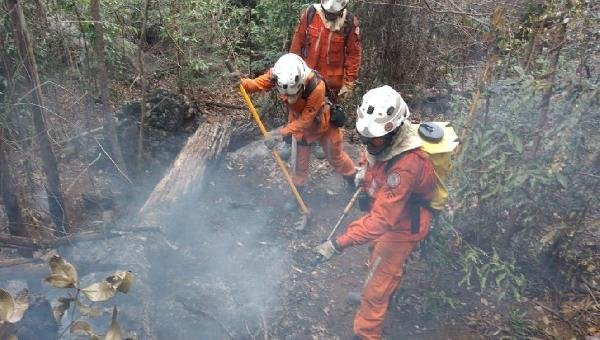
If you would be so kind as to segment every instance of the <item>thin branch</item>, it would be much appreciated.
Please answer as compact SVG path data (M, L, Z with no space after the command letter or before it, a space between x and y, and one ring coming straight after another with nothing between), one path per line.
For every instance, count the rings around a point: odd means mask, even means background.
M424 7L411 5L402 4L392 3L377 2L371 1L357 1L359 4L374 5L389 6L400 7L417 9L421 9L421 10L425 9Z
M124 173L112 158L109 154L104 148L100 142L95 138L94 139L103 152L109 159L121 175L131 184L133 184L132 180Z
M583 172L579 172L579 174L592 177L595 178L600 178L600 176L588 173Z
M490 14L469 13L462 11L452 10L444 9L446 10L441 10L433 9L427 1L428 0L423 0L428 10L435 13L440 14L451 14L463 16L466 16L470 18L480 24L486 27L489 27L489 24L485 22L480 19L476 18L476 16L489 16Z
M68 187L65 192L65 193L69 193L72 188L83 175L88 171L90 167L96 163L98 161L99 161L102 156L102 153L98 153L98 155L95 160L88 164L86 168L81 172L80 173Z

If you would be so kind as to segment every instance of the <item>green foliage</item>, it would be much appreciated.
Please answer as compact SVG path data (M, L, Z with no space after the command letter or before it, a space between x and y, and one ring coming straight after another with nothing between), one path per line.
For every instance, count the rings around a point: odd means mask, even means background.
M598 46L591 43L598 40L591 32L584 13L576 8L564 15L568 23L565 41L560 42L560 58L553 79L550 61L558 43L542 41L555 49L534 50L533 64L530 68L521 67L528 46L513 35L507 35L501 46L505 47L496 66L497 79L485 87L473 129L463 142L464 150L456 164L451 185L455 206L449 223L458 228L475 247L467 247L461 256L460 265L465 275L460 284L473 287L475 278L480 289L491 286L501 289L500 298L508 294L518 297L525 284L525 277L518 273L517 262L533 267L540 264L539 249L558 229L577 230L600 205L597 192L600 183L597 171L600 152L600 117L597 108L600 103L600 81L596 78L584 76L585 65L594 61L598 56ZM452 108L460 126L472 99L466 95L454 94ZM561 16L555 12L566 7L558 2L540 14L547 19ZM550 85L552 90L549 102L544 102L544 95ZM547 119L540 121L540 115L547 109ZM536 147L534 142L539 133L542 142ZM540 132L535 130L540 122L545 126ZM556 29L546 36L556 35ZM561 20L553 23L557 28ZM534 235L529 240L525 235ZM551 18L548 11L554 11Z
M428 315L435 317L439 317L444 312L450 310L456 310L456 307L459 302L458 300L449 296L442 290L438 291L427 291L424 296L423 311Z
M511 335L509 336L502 337L502 339L523 339L535 334L535 327L526 318L527 312L521 312L518 308L510 312L507 322Z
M499 300L509 296L519 300L527 282L526 278L516 264L515 260L509 261L503 260L494 249L491 254L466 242L462 237L453 227L450 221L442 215L434 224L429 236L424 242L422 250L426 255L427 262L432 273L438 272L439 268L460 267L461 278L457 284L461 287L471 289L477 287L481 293L494 288ZM442 300L440 296L436 296L438 302ZM455 303L449 304L454 308Z
M197 62L211 63L206 59L215 52L223 59L234 59L242 71L249 73L261 72L271 65L281 53L287 49L287 43L297 23L304 2L296 1L259 0L252 4L243 5L238 1L220 1L214 0L204 1L195 0L183 2L174 2L169 6L163 6L166 14L162 35L175 43L183 60L178 61L184 66L182 77L183 84L198 84L198 78L207 76L206 71L211 70Z
M520 299L522 290L526 284L525 276L518 269L515 264L515 260L506 262L500 258L495 250L493 252L491 256L479 249L467 246L467 250L463 252L460 258L460 263L463 275L459 285L471 288L473 285L471 281L475 277L477 280L481 293L488 287L495 288L498 292L498 300L503 299L508 293L513 297L518 300Z

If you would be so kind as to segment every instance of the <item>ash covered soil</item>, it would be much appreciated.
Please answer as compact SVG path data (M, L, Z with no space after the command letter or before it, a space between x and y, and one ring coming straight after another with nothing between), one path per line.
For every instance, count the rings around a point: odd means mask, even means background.
M259 140L227 155L221 164L215 167L205 183L205 191L191 214L182 214L178 222L190 253L195 253L198 258L210 258L216 276L222 276L223 282L233 282L236 287L228 291L231 297L221 296L221 303L230 298L239 302L246 301L245 321L224 320L239 337L244 338L264 337L265 330L272 339L348 339L352 337L352 322L357 306L347 303L347 293L360 292L366 273L367 246L351 249L329 262L314 266L312 249L326 238L352 195L340 175L335 174L326 161L313 158L311 162L310 184L304 198L312 214L311 224L303 231L297 231L293 224L299 216L297 211L285 211L284 203L293 198L270 154ZM443 315L443 323L424 314L420 294L431 278L421 260L412 259L403 284L391 306L384 330L384 339L481 339L466 326L459 315ZM361 214L355 207L346 219L338 233L354 218ZM357 160L358 148L347 143L346 150ZM258 329L249 328L244 332L243 322L261 325ZM169 270L191 271L188 265ZM218 243L206 234L220 235ZM191 270L203 271L202 264Z

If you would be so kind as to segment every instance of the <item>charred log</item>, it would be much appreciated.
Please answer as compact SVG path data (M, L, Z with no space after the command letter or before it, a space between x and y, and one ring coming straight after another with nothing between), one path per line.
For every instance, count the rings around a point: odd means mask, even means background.
M155 217L159 211L164 211L174 204L178 200L191 194L198 191L202 184L203 177L208 161L215 159L222 151L226 150L230 140L232 131L230 119L226 119L218 123L208 123L200 126L194 135L188 139L186 144L171 167L166 175L159 183L152 192L140 211L140 217L144 220Z

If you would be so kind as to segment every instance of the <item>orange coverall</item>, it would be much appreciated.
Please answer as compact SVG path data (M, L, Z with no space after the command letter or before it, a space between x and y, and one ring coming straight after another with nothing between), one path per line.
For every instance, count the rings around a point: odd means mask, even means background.
M310 68L319 72L327 81L331 89L336 95L344 84L353 84L357 77L361 61L361 56L362 50L360 41L359 26L359 22L356 16L353 16L353 27L347 39L347 45L342 31L330 31L323 22L323 19L316 12L307 30L307 9L302 12L299 23L293 36L289 52L296 54L302 57ZM302 56L302 50L304 46L308 55ZM307 31L309 36L307 40Z
M310 155L310 143L319 141L329 162L336 172L348 177L355 172L354 164L350 157L343 150L343 134L341 129L334 126L329 123L330 116L329 107L325 102L325 95L326 87L324 81L320 82L305 100L300 96L295 103L289 103L287 99L283 99L289 109L288 124L281 129L283 136L293 135L298 140L296 166L293 177L294 184L298 186L304 185L308 178L308 174ZM241 84L249 93L270 90L275 86L272 82L272 69L254 79L242 79ZM311 73L307 82L313 77L315 73Z
M411 233L411 218L409 210L409 198L415 195L424 200L431 200L436 186L436 180L433 165L424 151L417 149L404 152L399 160L386 171L386 164L391 161L377 162L367 169L362 188L372 199L369 213L351 223L344 234L336 239L337 246L341 249L373 241L373 247L369 261L369 273L363 288L360 306L355 316L353 332L362 339L374 340L381 338L381 330L391 295L399 285L404 272L404 263L414 248L428 233L431 213L426 207L419 207L420 224L418 232Z

